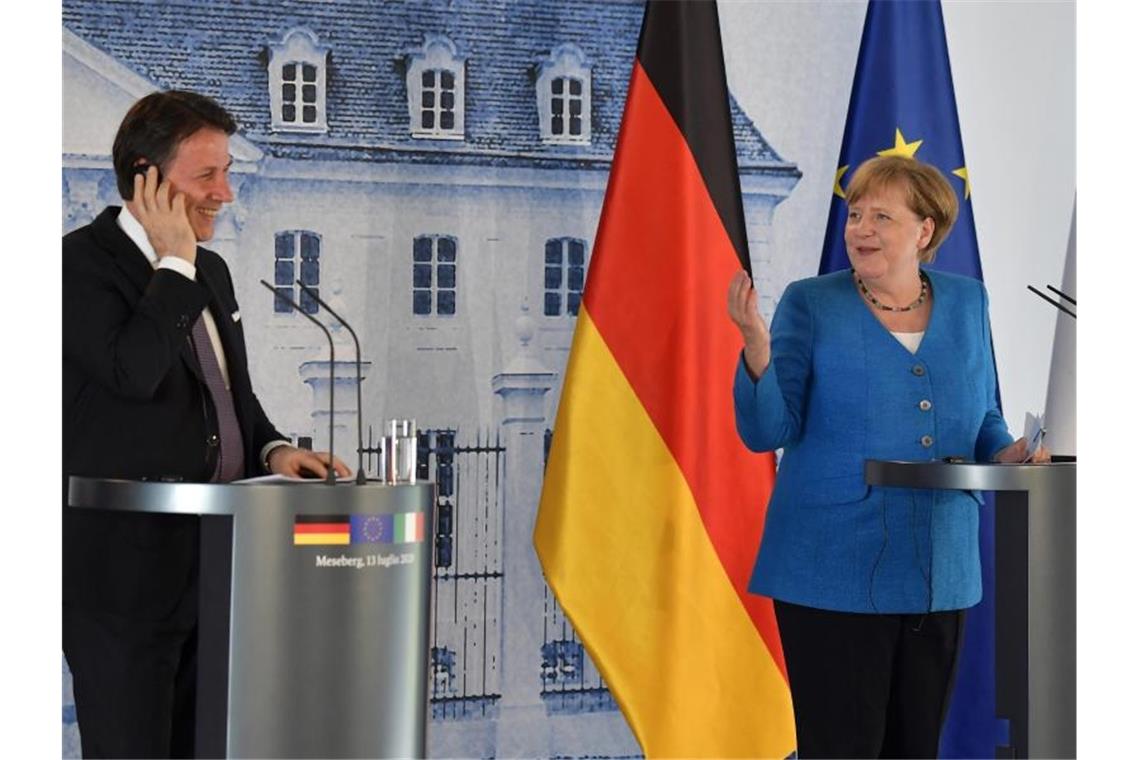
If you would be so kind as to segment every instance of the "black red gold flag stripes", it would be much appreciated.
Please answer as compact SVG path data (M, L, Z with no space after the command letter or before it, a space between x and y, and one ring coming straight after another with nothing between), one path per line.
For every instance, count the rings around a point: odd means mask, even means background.
M294 520L293 537L294 545L346 545L350 543L350 519L348 515L295 515Z
M709 195L718 212L743 268L751 273L730 111L727 105L727 84L715 2L667 2L645 14L638 48L637 63L656 89L661 100L680 130L703 178Z
M773 457L748 453L734 430L731 384L742 341L725 313L728 282L749 261L716 5L711 2L650 2L647 7L621 128L568 365L535 530L535 543L547 580L605 678L648 757L786 757L795 747L791 702L770 601L746 592L774 474Z

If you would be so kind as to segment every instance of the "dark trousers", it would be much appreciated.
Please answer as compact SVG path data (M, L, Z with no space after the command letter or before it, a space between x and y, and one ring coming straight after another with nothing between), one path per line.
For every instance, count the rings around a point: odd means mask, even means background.
M940 733L950 701L965 618L964 611L935 612L922 615L845 613L814 609L775 600L775 610L789 678L795 718L799 758L937 758Z
M63 613L63 649L73 676L73 690L84 758L193 757L196 689L197 624L140 621L64 606Z

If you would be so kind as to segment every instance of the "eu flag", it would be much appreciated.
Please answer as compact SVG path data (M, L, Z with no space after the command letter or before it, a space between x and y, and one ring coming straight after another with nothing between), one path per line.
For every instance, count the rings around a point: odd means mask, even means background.
M901 2L869 0L837 171L819 274L849 267L843 237L846 212L843 188L859 164L876 155L900 155L916 158L940 168L959 192L960 211L957 223L946 241L941 245L932 268L982 279L970 194L969 175L964 157L940 4L936 2Z
M866 15L819 270L822 274L849 267L844 241L845 209L844 186L861 162L877 155L900 155L919 159L940 169L959 193L960 210L956 226L939 249L932 268L982 279L973 214L969 178L962 145L941 8L937 1L901 2L870 0ZM994 757L995 747L1008 745L1008 721L996 718L994 676L994 523L992 498L988 497L979 517L984 600L967 614L965 639L958 666L957 683L941 740L942 757Z
M389 544L394 542L393 515L389 514L372 514L368 515L350 515L351 544Z

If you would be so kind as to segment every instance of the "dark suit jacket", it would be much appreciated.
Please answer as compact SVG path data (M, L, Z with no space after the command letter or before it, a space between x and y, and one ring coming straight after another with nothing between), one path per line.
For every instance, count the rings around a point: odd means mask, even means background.
M115 478L169 478L201 482L209 481L218 455L216 415L191 347L190 331L203 307L210 306L225 352L236 411L242 429L247 475L261 473L260 450L269 441L283 438L269 422L251 387L242 327L233 317L238 309L229 272L223 260L212 251L198 247L196 282L170 270L156 270L116 223L119 207L108 207L90 224L63 237L63 440L64 482L69 475ZM120 615L161 620L192 587L197 568L198 523L195 517L127 514L64 507L63 580L64 603Z

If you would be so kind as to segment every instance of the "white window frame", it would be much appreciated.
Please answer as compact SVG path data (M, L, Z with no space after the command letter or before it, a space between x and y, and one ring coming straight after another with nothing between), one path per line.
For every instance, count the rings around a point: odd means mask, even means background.
M459 258L459 239L456 235L436 233L424 233L412 237L412 270L411 291L412 295L411 312L414 318L420 319L429 318L453 319L459 314L459 274L458 270ZM417 313L415 309L415 296L417 292L430 294L430 308L428 312ZM451 292L453 301L453 312L446 314L439 312L439 295L445 291ZM430 259L416 260L416 243L420 240L430 240ZM442 240L450 241L454 250L454 259L447 261L440 258L439 245ZM430 282L426 285L416 285L415 274L417 267L426 267L430 275ZM453 283L447 287L439 284L441 269L446 266L451 266L453 274Z
M317 36L306 28L295 28L285 33L281 41L270 45L270 60L268 66L271 114L271 129L281 132L328 133L326 103L327 58L330 48L319 44ZM302 72L305 65L313 66L316 70L315 95L315 121L306 123L303 119L303 89ZM290 64L296 65L296 120L286 122L283 112L284 102L283 88L287 83L284 79L284 67Z
M413 138L441 140L465 140L465 58L460 56L456 47L448 38L437 35L428 35L422 48L411 51L406 55L406 85L410 125L410 133ZM424 108L423 74L429 71L449 71L454 79L454 102L453 107L454 123L452 129L444 129L440 126L441 98L437 95L431 107L435 114L433 127L423 128L421 119Z
M311 314L319 313L321 307L315 302L310 302L300 287L295 284L298 279L304 281L302 270L305 260L302 255L302 237L308 235L316 240L316 257L317 283L305 283L317 291L319 296L321 277L321 256L324 246L323 236L314 230L295 228L279 230L274 233L274 270L273 281L275 293L283 291L287 286L289 290L288 295L296 303L303 307L310 306L313 310L305 309L306 313ZM277 263L286 261L291 262L293 277L289 283L278 282L276 271ZM288 257L277 257L277 240L287 236L292 240L292 254ZM297 312L292 308L278 308L278 300L275 296L273 313L277 315L292 317Z
M548 238L543 247L543 315L549 319L569 318L576 319L578 313L571 313L569 309L569 297L572 293L578 295L579 301L578 309L581 310L581 297L584 291L585 277L589 263L589 252L586 239L566 235ZM572 290L569 282L571 265L570 258L571 243L581 244L583 260L581 265L583 281L581 289ZM553 267L557 267L559 271L559 285L557 289L548 287L546 283L546 271ZM559 309L557 314L549 314L546 310L546 297L552 293L559 296ZM547 261L547 248L552 242L559 246L560 256L557 265Z
M536 84L536 96L541 140L544 144L559 145L589 145L591 141L591 91L592 77L590 64L581 49L574 44L563 44L554 48L549 57L539 63ZM578 135L570 135L569 112L570 96L565 86L561 95L553 93L553 84L556 80L563 81L569 79L582 82L581 105L582 132ZM553 114L553 101L556 97L561 98L563 105L563 133L555 134L552 127Z

